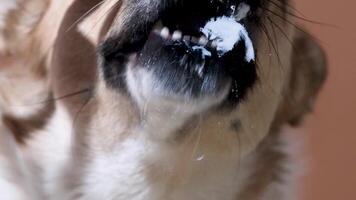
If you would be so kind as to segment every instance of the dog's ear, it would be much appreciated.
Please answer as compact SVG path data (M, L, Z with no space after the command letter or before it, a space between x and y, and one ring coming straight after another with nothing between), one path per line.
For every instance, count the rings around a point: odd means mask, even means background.
M304 32L298 30L293 39L293 50L291 58L291 70L289 82L286 87L284 95L284 99L279 110L276 123L280 124L288 123L293 126L296 126L300 124L305 114L311 112L317 95L326 79L327 72L326 63L326 57L324 52L317 42L311 36Z

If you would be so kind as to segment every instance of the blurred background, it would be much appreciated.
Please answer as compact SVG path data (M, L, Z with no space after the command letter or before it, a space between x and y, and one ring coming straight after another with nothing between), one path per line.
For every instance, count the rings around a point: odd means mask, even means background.
M300 200L356 200L356 80L356 0L294 0L296 7L306 18L323 22L337 26L337 28L300 21L299 24L301 24L320 40L328 55L329 69L329 76L327 82L320 95L313 115L309 116L302 131L307 142L306 149L304 155L308 162L308 173L303 177L300 187Z

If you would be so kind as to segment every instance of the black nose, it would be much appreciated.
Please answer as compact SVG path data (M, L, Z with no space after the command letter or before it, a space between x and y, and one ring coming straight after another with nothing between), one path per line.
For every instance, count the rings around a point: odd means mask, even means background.
M186 34L195 36L199 36L199 27L203 26L210 18L226 15L231 15L233 11L232 7L237 5L230 3L224 3L219 0L181 0L168 6L162 14L162 21L163 25L167 27L171 30L180 30Z

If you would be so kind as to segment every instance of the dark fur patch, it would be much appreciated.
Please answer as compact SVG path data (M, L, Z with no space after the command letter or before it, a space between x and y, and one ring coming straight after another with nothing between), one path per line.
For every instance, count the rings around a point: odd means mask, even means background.
M14 136L17 142L21 144L25 144L27 139L31 137L31 133L37 130L41 129L46 125L50 118L53 114L55 110L55 106L53 101L48 101L45 106L41 109L35 114L32 115L25 118L20 118L9 115L4 115L3 118L3 122L5 126L7 126L11 132Z
M231 122L231 129L236 132L240 132L238 131L240 130L242 125L240 120L237 119Z

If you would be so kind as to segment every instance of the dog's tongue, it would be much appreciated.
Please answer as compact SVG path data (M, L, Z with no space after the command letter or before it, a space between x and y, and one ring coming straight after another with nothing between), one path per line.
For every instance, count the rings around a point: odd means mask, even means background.
M217 46L218 56L222 56L233 49L236 44L241 41L245 42L246 53L245 58L247 62L254 61L255 59L255 53L253 45L247 31L243 25L237 22L235 18L223 16L218 18L213 18L209 21L207 23L202 29L201 27L201 32L211 41L215 41Z

